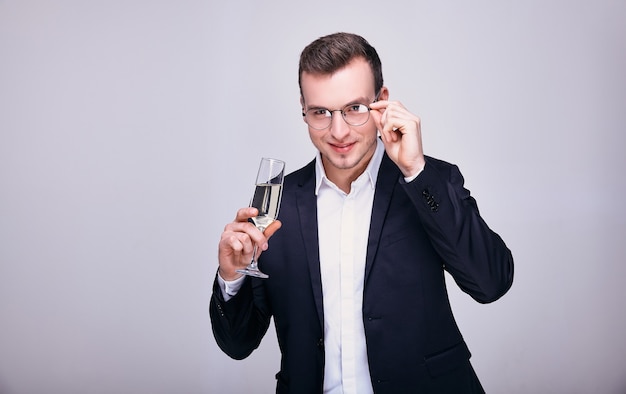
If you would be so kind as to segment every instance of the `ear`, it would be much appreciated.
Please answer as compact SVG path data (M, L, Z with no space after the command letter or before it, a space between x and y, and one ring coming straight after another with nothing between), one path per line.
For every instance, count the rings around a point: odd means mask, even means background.
M384 100L385 101L389 99L389 89L385 86L383 86L380 91L378 98L378 101Z
M306 122L304 118L305 112L305 105L303 96L300 97L300 102L302 110L302 120Z

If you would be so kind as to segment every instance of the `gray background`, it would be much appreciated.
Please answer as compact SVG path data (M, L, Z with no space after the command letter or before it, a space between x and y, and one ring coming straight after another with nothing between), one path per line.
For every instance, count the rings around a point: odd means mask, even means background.
M626 1L404 1L318 2L98 1L0 1L0 393L272 393L280 359L272 327L259 349L245 361L232 361L218 349L212 337L207 307L216 266L217 242L224 225L234 217L235 209L248 204L260 156L282 157L292 172L313 158L314 152L298 111L297 63L300 50L315 38L338 30L361 33L379 50L390 95L422 117L425 152L459 165L486 221L506 240L516 259L516 278L511 292L495 304L478 305L452 285L450 292L455 315L472 351L475 367L489 393L626 393L625 239L626 143Z

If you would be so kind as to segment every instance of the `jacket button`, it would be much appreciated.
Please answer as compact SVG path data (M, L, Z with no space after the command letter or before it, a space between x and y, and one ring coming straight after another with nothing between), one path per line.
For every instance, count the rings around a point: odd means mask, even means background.
M324 345L324 341L323 338L320 338L317 343L317 347L320 349L323 349Z

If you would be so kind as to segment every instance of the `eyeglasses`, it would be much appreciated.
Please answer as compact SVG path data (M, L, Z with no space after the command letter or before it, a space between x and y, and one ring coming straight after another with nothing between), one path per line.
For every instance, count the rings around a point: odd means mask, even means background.
M322 130L328 128L332 122L332 117L334 112L341 112L342 118L348 125L355 126L360 126L366 123L369 119L371 109L367 105L359 103L347 104L343 109L337 110L331 110L324 108L312 108L302 113L306 123L313 129L318 130ZM376 102L378 98L378 94L377 94L373 102Z

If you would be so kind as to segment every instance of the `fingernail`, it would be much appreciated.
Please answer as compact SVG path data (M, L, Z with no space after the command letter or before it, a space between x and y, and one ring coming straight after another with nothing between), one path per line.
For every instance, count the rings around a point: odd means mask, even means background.
M262 246L262 250L264 251L268 249L268 244L266 243L265 242Z

